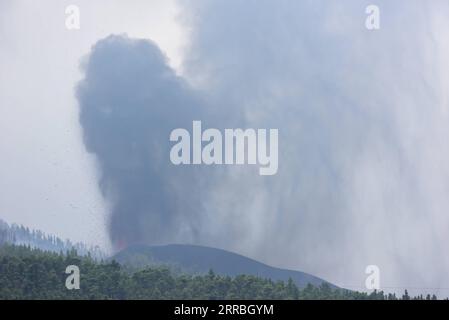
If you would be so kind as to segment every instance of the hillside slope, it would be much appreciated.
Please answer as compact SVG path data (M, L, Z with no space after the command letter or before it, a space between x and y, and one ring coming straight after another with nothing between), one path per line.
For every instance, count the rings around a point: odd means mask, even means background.
M211 269L217 274L231 276L235 276L241 274L252 275L270 279L287 281L290 277L299 288L305 287L308 283L317 286L327 281L306 273L299 271L289 270L272 267L241 255L220 249L191 245L184 245L174 244L172 245L156 246L134 245L123 250L112 257L119 263L139 268L147 266L158 265L168 265L189 273L206 273ZM337 288L331 284L332 287Z

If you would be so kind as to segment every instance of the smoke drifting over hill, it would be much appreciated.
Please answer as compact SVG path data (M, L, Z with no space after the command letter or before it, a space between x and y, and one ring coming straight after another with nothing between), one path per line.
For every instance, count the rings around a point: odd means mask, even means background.
M152 42L115 36L100 41L93 49L85 68L85 78L78 88L82 125L88 150L96 154L101 172L101 187L111 206L110 237L118 247L133 243L195 243L233 250L281 267L297 268L342 285L363 286L365 266L378 264L382 276L381 285L438 287L449 283L449 261L444 244L448 243L449 211L449 43L449 4L445 1L376 1L381 10L381 30L370 31L365 28L365 9L368 4L360 1L222 1L183 1L183 21L191 28L190 43L184 62L183 78L178 77L167 65L162 54ZM169 161L169 133L175 127L189 127L193 119L201 120L211 127L279 128L279 170L276 176L261 178L253 168L175 167Z

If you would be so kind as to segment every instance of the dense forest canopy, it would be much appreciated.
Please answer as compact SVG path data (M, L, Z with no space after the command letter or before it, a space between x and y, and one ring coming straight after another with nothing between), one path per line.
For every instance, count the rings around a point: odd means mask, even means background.
M115 261L99 261L94 259L89 255L81 256L74 250L59 253L44 251L26 246L3 244L0 248L0 299L364 299L388 299L392 300L401 299L438 299L435 295L410 297L407 291L400 297L375 291L369 294L342 289L332 289L327 283L317 287L310 285L303 289L299 289L291 280L287 282L269 280L247 275L241 275L234 277L216 275L212 270L208 274L200 275L192 275L174 272L168 268L160 267L151 267L136 271L127 270ZM65 285L68 276L65 272L67 265L77 265L80 270L80 290L68 290Z

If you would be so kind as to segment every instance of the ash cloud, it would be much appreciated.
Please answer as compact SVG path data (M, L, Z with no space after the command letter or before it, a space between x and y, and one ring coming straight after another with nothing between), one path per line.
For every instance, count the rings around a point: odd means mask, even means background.
M185 81L178 77L168 65L165 56L152 41L130 39L126 36L111 36L95 44L84 68L85 77L78 87L77 94L80 107L80 122L83 128L84 140L87 150L95 154L99 165L101 189L110 206L110 217L109 228L111 241L117 249L136 243L161 243L174 241L180 237L192 241L195 236L195 211L199 206L200 195L196 191L197 181L192 169L178 170L171 166L167 156L169 152L168 136L174 128L190 126L192 119L203 117L202 104Z
M93 50L86 68L86 77L79 89L81 120L88 149L96 154L100 165L102 190L111 203L111 238L117 242L133 243L187 242L220 247L242 253L277 266L304 270L344 286L364 289L365 266L376 263L381 269L381 285L395 287L447 287L449 262L444 246L448 242L449 214L449 96L448 57L449 4L445 1L375 1L381 10L381 31L368 31L365 27L365 8L372 2L358 1L216 1L182 1L183 20L191 30L189 48L184 61L184 80L174 75L153 43L115 36L99 42ZM168 134L173 127L189 127L195 117L215 127L279 128L279 171L275 177L260 177L248 168L173 168L168 164Z

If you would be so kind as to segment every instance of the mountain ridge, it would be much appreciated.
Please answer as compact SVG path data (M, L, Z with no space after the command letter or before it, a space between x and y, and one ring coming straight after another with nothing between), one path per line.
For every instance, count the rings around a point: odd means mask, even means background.
M179 244L157 245L153 246L138 244L129 246L111 257L121 264L139 268L155 265L163 265L173 267L187 273L196 273L203 274L211 270L216 274L228 276L236 276L242 274L251 275L267 279L287 281L291 278L298 287L302 288L310 284L317 286L326 283L335 288L339 288L326 280L301 271L285 269L274 267L245 256L222 249L197 245Z

